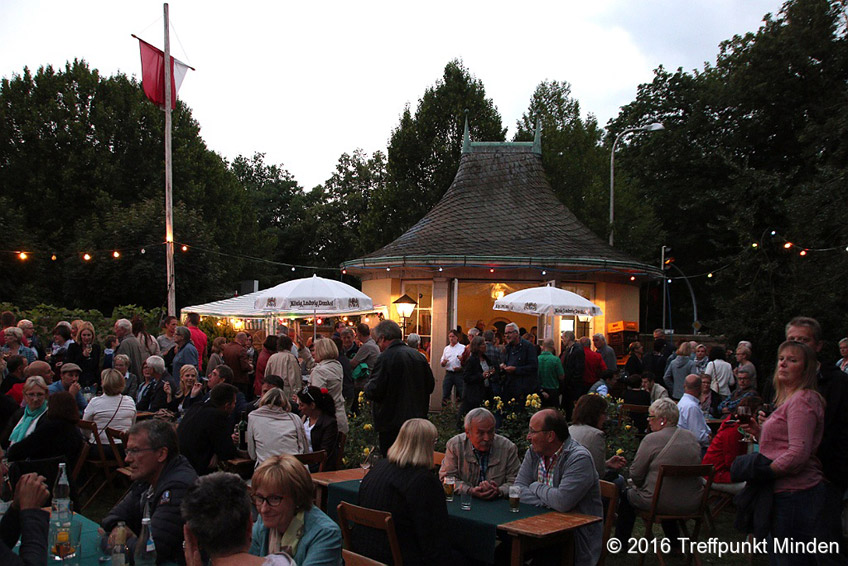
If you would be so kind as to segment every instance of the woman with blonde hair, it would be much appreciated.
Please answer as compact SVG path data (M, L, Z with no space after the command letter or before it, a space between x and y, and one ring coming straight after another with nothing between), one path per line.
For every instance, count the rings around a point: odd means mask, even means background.
M817 537L821 540L830 530L823 520L827 494L821 463L816 454L823 435L825 402L817 390L818 361L815 353L807 344L787 340L778 348L777 365L773 380L775 395L774 403L776 408L760 426L755 417L740 428L759 439L759 453L771 461L769 465L774 477L770 535L778 540L810 541ZM797 556L775 555L775 564L799 564Z
M338 350L333 340L322 338L314 343L314 358L317 363L309 376L309 384L316 387L327 389L334 401L337 426L340 433L348 434L348 422L342 393L343 379L343 370L338 358Z
M65 361L75 363L81 368L79 383L81 387L86 387L100 384L100 362L101 348L97 342L95 330L92 323L87 321L82 321L77 331L77 340L69 345Z
M259 408L248 414L247 445L250 458L256 461L257 467L273 455L282 454L297 454L309 452L308 445L301 419L290 412L291 407L282 390L276 387L267 391L261 398L259 402Z
M101 443L109 443L105 431L107 427L123 431L129 430L136 420L136 408L135 401L127 395L122 394L125 384L124 376L117 369L105 369L101 374L100 380L102 385L103 395L92 398L84 411L83 420L92 421L97 425Z
M295 562L300 565L316 564L337 566L341 564L342 537L339 526L323 512L313 505L314 488L311 476L304 466L293 455L281 454L267 459L255 470L251 481L252 499L259 514L253 526L249 554L262 557L281 552L285 552L293 557Z
M23 399L25 403L9 420L1 442L2 446L6 448L12 443L19 442L34 432L36 428L42 425L46 420L42 419L47 409L48 387L44 379L40 376L30 376L23 385Z
M358 505L392 513L405 566L420 566L434 564L453 564L455 560L448 545L448 514L443 489L436 475L432 473L434 444L438 434L435 425L426 419L417 418L406 421L401 428L397 438L388 451L388 457L377 462L361 482ZM354 534L353 550L380 562L391 563L391 556L385 533L373 530L356 530Z
M198 375L198 371L196 367L192 365L184 365L180 368L179 377L180 383L178 392L174 395L171 389L170 383L166 380L163 386L166 396L166 408L178 416L182 415L185 411L183 405L184 401L191 396L192 390L197 382Z

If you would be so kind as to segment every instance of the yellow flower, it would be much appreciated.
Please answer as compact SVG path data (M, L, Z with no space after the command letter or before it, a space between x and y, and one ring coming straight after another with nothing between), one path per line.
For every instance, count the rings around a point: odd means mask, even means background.
M489 400L485 400L487 401L484 401L484 407L488 408L489 406Z
M515 402L515 398L511 398L510 403L514 403Z
M624 427L626 431L629 431L631 429L631 425L625 425L625 427Z
M624 450L620 448L618 449L617 449L615 454L617 455L621 455L624 451Z
M345 457L343 457L342 460L343 465L347 465L348 463L348 459Z
M503 401L502 400L500 396L495 396L494 398L493 396L493 401L499 402Z
M362 452L365 457L366 455L366 457L370 455L370 448L366 447L367 448L364 448Z
M364 391L360 391L358 395L358 400L360 403L364 401L365 397L364 396Z
M370 424L367 423L363 425L363 429L366 431L371 431L373 428L374 427Z

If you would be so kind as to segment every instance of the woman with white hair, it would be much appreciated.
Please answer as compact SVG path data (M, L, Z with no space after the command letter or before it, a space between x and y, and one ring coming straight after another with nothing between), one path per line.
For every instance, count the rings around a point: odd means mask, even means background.
M23 356L27 359L27 363L30 364L37 360L37 355L33 350L23 345L24 336L22 330L17 327L8 327L3 330L5 341L5 345L0 348L0 353L2 353L3 357L8 358L17 355Z
M333 399L335 406L335 415L339 433L348 434L348 422L342 393L343 373L342 367L338 360L338 350L333 340L322 338L314 343L314 358L317 364L313 369L309 377L309 384L319 388L326 388Z
M679 411L676 403L668 397L655 400L649 407L648 421L651 432L642 440L631 466L629 486L621 493L615 537L622 541L629 539L635 522L636 510L647 510L651 508L660 465L699 465L701 461L701 448L695 436L687 430L678 428ZM694 512L700 503L703 487L700 477L665 484L659 504L659 513L678 514ZM673 521L663 522L663 529L670 540L677 541L677 526Z
M841 357L836 364L838 368L844 372L848 373L848 338L844 338L839 341L838 345Z

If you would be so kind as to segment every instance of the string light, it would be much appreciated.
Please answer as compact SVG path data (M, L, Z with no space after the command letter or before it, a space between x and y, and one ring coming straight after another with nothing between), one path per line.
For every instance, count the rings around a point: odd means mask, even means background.
M547 273L546 269L545 271L544 269L541 273L542 276L545 276Z
M807 250L800 250L802 251L798 254L801 256L806 256L807 254Z
M707 277L709 278L713 278L714 274L711 272L709 273L708 273Z
M756 249L757 247L758 249L758 244L759 243L756 242L752 243L752 247Z
M636 277L632 275L631 275L629 279L631 280L629 281L635 281L636 279Z
M115 250L112 255L113 255L114 258L119 258L121 254L120 253L118 250Z
M790 249L791 248L793 244L791 242L787 242L784 244L784 248L786 249Z
M443 272L443 268L440 266L438 269L439 272ZM848 248L845 249L848 250Z
M52 261L56 261L57 259L57 257L55 253L51 255L51 259Z
M21 251L20 253L19 251L19 258L23 261L27 260L28 256L26 252L25 251Z
M146 253L146 249L145 248L141 248L140 252L141 254L145 254Z
M92 256L90 254L86 253L83 255L83 259L86 261L90 261L92 258Z
M490 273L494 273L494 269L492 268L489 269Z
M181 251L186 252L188 251L188 246L186 245L182 245L181 250Z

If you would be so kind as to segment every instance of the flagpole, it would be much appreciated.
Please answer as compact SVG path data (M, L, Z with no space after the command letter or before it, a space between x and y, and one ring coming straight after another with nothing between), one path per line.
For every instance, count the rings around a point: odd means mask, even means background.
M173 218L172 175L172 139L171 135L172 121L171 63L169 33L169 4L164 2L164 84L165 106L165 212L166 234L166 253L167 305L168 315L175 315L175 280L174 257Z

